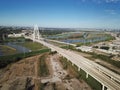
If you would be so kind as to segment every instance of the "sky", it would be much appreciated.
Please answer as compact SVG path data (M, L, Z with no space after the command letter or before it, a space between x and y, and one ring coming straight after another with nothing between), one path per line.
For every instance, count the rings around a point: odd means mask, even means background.
M52 27L71 28L107 28L120 29L120 0L0 0L0 25L11 26L32 26L36 24L39 26L44 27Z

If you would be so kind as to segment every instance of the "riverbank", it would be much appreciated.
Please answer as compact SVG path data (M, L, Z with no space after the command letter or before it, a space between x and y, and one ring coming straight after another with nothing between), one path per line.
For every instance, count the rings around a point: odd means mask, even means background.
M43 46L43 45L36 42L30 41L32 40L25 39L25 41L23 42L14 42L2 43L0 47L0 56L10 55L20 53L25 53L29 52L36 51L43 49L47 49L47 47Z
M6 45L0 45L0 56L9 55L18 53L17 52L17 50L16 49Z

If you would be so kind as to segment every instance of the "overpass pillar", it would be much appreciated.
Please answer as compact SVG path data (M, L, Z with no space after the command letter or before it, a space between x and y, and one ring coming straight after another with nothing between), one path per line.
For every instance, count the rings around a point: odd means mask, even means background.
M80 71L81 68L78 67L78 71Z
M86 78L88 78L88 73L86 73Z
M102 84L102 90L106 89L105 88L104 84Z

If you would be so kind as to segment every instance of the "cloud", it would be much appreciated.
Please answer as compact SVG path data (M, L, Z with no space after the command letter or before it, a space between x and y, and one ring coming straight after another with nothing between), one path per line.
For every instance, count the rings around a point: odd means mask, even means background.
M109 13L107 14L112 14L113 15L117 14L116 10L105 10L105 12Z
M100 2L103 3L101 2L111 3L115 3L120 2L120 0L92 0L95 1Z
M105 0L106 3L116 3L120 1L120 0Z
M115 3L120 2L120 0L80 0L83 2L90 1L91 2L95 2L99 4L100 3L105 3L103 2L108 3Z

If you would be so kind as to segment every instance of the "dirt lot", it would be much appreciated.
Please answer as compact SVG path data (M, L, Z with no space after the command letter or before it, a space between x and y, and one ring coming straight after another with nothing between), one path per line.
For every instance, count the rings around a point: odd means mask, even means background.
M52 73L52 75L48 77L44 78L41 78L41 83L43 83L45 85L44 90L54 90L52 89L57 90L91 90L91 88L83 81L80 82L79 80L75 78L75 76L70 77L72 78L66 78L68 75L71 76L69 72L63 69L61 64L59 60L59 57L61 57L57 54L55 55L52 56L52 55L48 58L50 58L49 65L50 67L49 68Z
M91 90L91 89L84 81L80 81L73 76L71 77L73 78L67 78L65 77L71 74L71 73L67 71L62 68L62 64L60 63L59 58L60 56L57 54L53 55L47 55L46 59L45 59L50 73L51 74L45 77L42 77L38 76L39 70L38 72L39 64L39 59L40 55L28 58L27 58L16 63L12 64L5 68L0 70L0 90Z
M0 71L0 90L27 90L28 88L32 88L34 85L34 81L36 73L35 70L36 63L39 56L33 56L35 57L31 57L20 61L11 65L10 65L7 67L1 70Z

